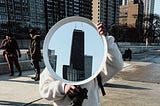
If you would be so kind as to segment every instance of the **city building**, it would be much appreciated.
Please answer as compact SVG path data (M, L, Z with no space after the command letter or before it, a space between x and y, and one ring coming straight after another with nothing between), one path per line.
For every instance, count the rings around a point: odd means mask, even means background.
M67 76L69 72L69 75L70 77L68 78L66 78L63 76L64 79L75 81L80 81L85 79L85 68L84 64L85 66L84 59L84 32L81 30L74 29L72 39L71 49L70 58L70 64L67 69L67 66L66 65L62 65L65 66L62 68L66 70L63 70L63 75ZM78 76L76 77L71 77L72 76ZM67 70L68 68L70 70ZM77 79L74 79L75 78Z
M143 4L142 0L130 0L128 3L128 5L121 5L120 8L119 20L119 24L122 28L123 30L120 32L124 34L122 36L121 39L123 41L142 41L144 37L143 36Z
M120 8L119 20L119 24L123 25L127 25L127 20L128 22L127 18L128 20L128 5L121 5Z
M128 5L129 0L119 0L121 6L122 5Z
M143 12L143 2L140 0L138 1L140 2L135 2L135 0L130 0L129 4L128 5L128 18L127 16L128 20L127 18L127 24L128 26L136 28L137 26L141 26L142 28L143 16L142 18Z
M44 0L45 8L45 18L46 26L45 24L46 28L46 31L48 31L55 23L64 18L65 18L65 12L66 12L65 8L66 10L65 5L65 0Z
M71 66L65 65L63 65L63 78L70 81L80 81L79 76L80 72L79 72ZM67 73L66 74L66 72L67 72Z
M92 18L93 22L95 22L96 23L101 21L102 22L103 22L108 29L110 27L114 24L118 24L119 20L119 5L120 1L118 0L106 0L108 1L104 0L93 0L93 10L92 15L93 13L93 20Z
M45 14L46 20L46 30L48 30L57 22L62 19L66 17L73 16L80 16L90 19L92 19L92 0L45 0L45 7L46 7L45 11L46 15Z
M18 0L21 1L28 1L29 3L29 21L26 22L29 24L28 28L31 29L29 28L34 28L40 31L41 35L41 36L45 37L46 32L45 27L46 26L45 19L45 11L44 0L28 0L30 1L26 0Z
M155 0L143 0L144 6L144 14L147 15L154 14L154 8Z
M135 5L137 3L143 1L144 6L144 10L143 11L145 15L153 14L154 12L154 8L155 0L120 0L120 5L128 5L130 1L134 2Z
M57 55L55 55L55 50L52 50L48 49L48 54L49 62L54 72L56 72L56 68L57 60Z
M29 38L28 35L28 31L30 28L34 28L39 30L43 38L44 38L49 29L57 22L62 19L66 17L78 15L79 16L85 17L89 19L92 19L92 0L0 0L0 34L3 35L7 34L5 33L10 33L14 35L15 35L16 38Z
M85 79L86 79L92 76L93 72L92 74L92 68L93 56L91 56L85 55Z
M8 12L9 12L7 8L6 9L7 4L5 0L0 0L0 36L1 34L0 38L2 38L2 35L5 33L7 33L7 29L8 19Z
M130 0L123 0L123 5L128 5L129 1Z
M137 26L141 26L142 28L143 16L142 18L143 12L143 3L142 1L138 2L137 2L133 0L129 0L131 1L127 4L129 5L124 5L120 6L119 22L119 24L123 25L127 25L127 26L136 28Z
M21 34L22 30L24 32L26 32L25 27L27 27L27 22L29 22L29 4L28 0L0 0L0 12L1 10L0 15L0 32L1 36L2 36L8 33L13 35L17 34L18 37L22 36Z

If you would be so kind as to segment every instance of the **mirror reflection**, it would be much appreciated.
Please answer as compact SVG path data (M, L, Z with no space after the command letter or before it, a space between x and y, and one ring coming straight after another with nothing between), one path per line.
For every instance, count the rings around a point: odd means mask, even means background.
M52 36L49 42L48 50L48 54L49 62L54 72L61 78L70 81L81 81L86 79L90 77L96 73L102 62L104 54L104 47L103 42L101 37L98 33L96 29L92 26L86 23L77 21L73 21L75 22L70 22L63 25L58 28Z

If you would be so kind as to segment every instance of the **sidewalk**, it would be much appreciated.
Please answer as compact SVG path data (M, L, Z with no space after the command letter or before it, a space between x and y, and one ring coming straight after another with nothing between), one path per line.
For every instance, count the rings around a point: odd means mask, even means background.
M101 96L101 102L102 106L160 106L160 64L151 63L147 62L124 62L126 63L126 67L122 70L113 78L104 86L106 86L105 90L106 90L107 95L104 97Z
M109 81L105 85L106 96L101 96L101 102L101 106L159 106L160 104L160 98L159 100L160 94L160 64L149 63L143 62L125 62L125 66L124 69L119 72L114 78ZM11 78L8 74L4 75L0 75L0 106L51 106L51 102L41 98L41 97L38 91L38 82L33 81L30 77L34 75L34 71L25 71L21 77L16 76L18 73L15 73L15 76L12 77ZM101 95L101 91L100 94Z
M34 75L34 71L24 71L22 76L21 77L17 77L18 73L14 73L16 74L12 77L9 76L9 74L4 75L0 75L0 106L46 106L51 105L51 102L48 101L44 99L41 99L41 97L38 91L38 82L33 81L30 77Z

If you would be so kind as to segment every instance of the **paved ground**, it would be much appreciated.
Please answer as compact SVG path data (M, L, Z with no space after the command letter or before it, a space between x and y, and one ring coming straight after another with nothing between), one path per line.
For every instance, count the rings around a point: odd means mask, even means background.
M42 99L38 91L38 82L33 81L31 78L32 75L33 77L34 72L32 71L24 71L22 77L17 77L15 73L15 76L11 77L7 74L8 75L1 75L0 78L0 106L32 106L45 106L51 104L49 101Z
M101 96L101 102L102 106L160 106L160 98L159 100L160 94L160 64L151 63L145 62L126 62L127 64L125 68L121 71L112 79L105 85L106 87L105 89L107 93L108 94L104 97Z
M104 106L160 106L160 98L159 100L160 94L160 68L159 70L160 64L151 63L143 62L125 62L125 66L123 70L119 72L116 76L105 84L105 88L107 95L103 97L102 95L101 98L101 105ZM6 75L0 75L0 106L50 106L52 102L42 99L41 98L38 91L38 82L33 81L30 77L33 76L34 72L32 71L24 71L22 77L17 77L16 74L12 77L8 76L8 74Z

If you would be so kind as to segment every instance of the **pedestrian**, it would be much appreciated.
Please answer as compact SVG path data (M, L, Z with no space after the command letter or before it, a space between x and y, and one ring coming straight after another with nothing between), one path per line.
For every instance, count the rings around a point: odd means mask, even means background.
M16 67L19 72L18 76L21 76L22 74L21 68L18 61L18 58L22 57L21 56L20 50L18 45L16 41L13 37L12 35L8 34L6 35L4 40L2 40L0 47L1 48L3 48L4 49L3 54L7 62L9 69L10 73L11 72L10 76L13 76L14 74L14 68L13 63L14 63Z
M31 40L29 50L30 57L35 71L35 76L31 78L34 79L36 81L38 81L40 78L40 68L39 63L41 60L41 54L40 43L41 37L38 33L37 30L33 29L30 29L29 33L31 38Z
M129 47L127 51L128 51L128 58L130 62L132 58L132 51Z
M128 49L126 49L123 55L124 62L127 58L130 62L132 58L132 51L129 47Z
M117 72L122 69L123 65L123 61L122 56L115 42L114 41L114 37L110 36L107 35L102 23L98 23L97 25L98 31L101 36L105 36L107 41L108 48L108 52L107 59L99 75L91 81L85 84L79 86L82 88L86 88L88 92L87 94L88 98L83 100L82 106L100 106L100 103L98 90L100 86L99 85L99 81L101 80L103 84L107 81L110 80L106 77L107 75L107 71L110 70L114 73ZM45 68L41 75L41 77L39 85L39 91L42 97L49 100L52 100L54 106L80 106L78 105L71 105L73 101L73 99L69 97L74 97L79 91L79 89L77 89L77 86L66 84L55 79L54 78L49 72L47 68ZM101 89L103 91L103 95L105 95L104 89L102 88L103 86L102 84ZM81 106L81 104L79 105Z

